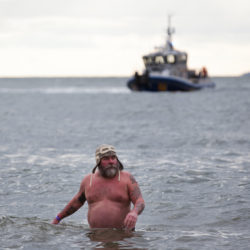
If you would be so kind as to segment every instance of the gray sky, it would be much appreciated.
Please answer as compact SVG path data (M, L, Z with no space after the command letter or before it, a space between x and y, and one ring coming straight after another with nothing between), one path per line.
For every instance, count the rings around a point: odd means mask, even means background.
M189 55L189 68L199 68L206 66L210 75L216 76L231 75L240 75L250 71L250 2L246 0L161 0L29 0L0 0L0 76L129 76L136 70L143 70L142 55L153 51L155 46L163 45L166 37L167 15L172 14L172 24L175 28L176 32L173 37L174 46L180 50L187 51Z

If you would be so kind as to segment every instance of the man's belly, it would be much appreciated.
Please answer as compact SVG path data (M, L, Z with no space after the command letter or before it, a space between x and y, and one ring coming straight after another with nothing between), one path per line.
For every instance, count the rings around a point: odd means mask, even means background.
M124 228L123 223L126 216L129 212L130 211L130 207L123 204L118 203L107 200L103 201L101 201L94 203L89 204L88 219L89 224L91 228Z

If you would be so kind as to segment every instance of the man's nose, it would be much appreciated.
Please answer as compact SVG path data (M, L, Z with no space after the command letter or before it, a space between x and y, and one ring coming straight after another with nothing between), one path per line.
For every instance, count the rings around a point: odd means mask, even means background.
M115 159L113 157L109 157L109 162L112 163L113 163Z

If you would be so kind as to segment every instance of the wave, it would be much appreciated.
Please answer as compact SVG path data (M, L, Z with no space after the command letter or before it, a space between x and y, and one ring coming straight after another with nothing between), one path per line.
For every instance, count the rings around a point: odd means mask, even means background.
M67 87L59 88L54 87L56 88L1 88L0 91L1 94L98 94L102 93L107 94L126 94L130 93L130 90L124 87L113 87L109 88L105 87L99 88L94 88L74 87Z

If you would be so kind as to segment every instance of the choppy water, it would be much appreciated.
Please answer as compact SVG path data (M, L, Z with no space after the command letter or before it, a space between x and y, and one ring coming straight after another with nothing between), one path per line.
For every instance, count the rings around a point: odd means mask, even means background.
M0 79L0 249L150 249L208 249L249 249L250 243L250 84L250 78L215 78L216 88L212 89L186 93L132 93L126 87L126 78L61 78ZM103 143L110 143L117 147L120 160L124 163L126 169L134 175L139 183L146 203L146 209L139 218L135 232L129 233L117 230L89 230L86 217L87 205L57 226L50 224L55 215L60 211L78 190L81 179L94 168L94 152L97 146Z

